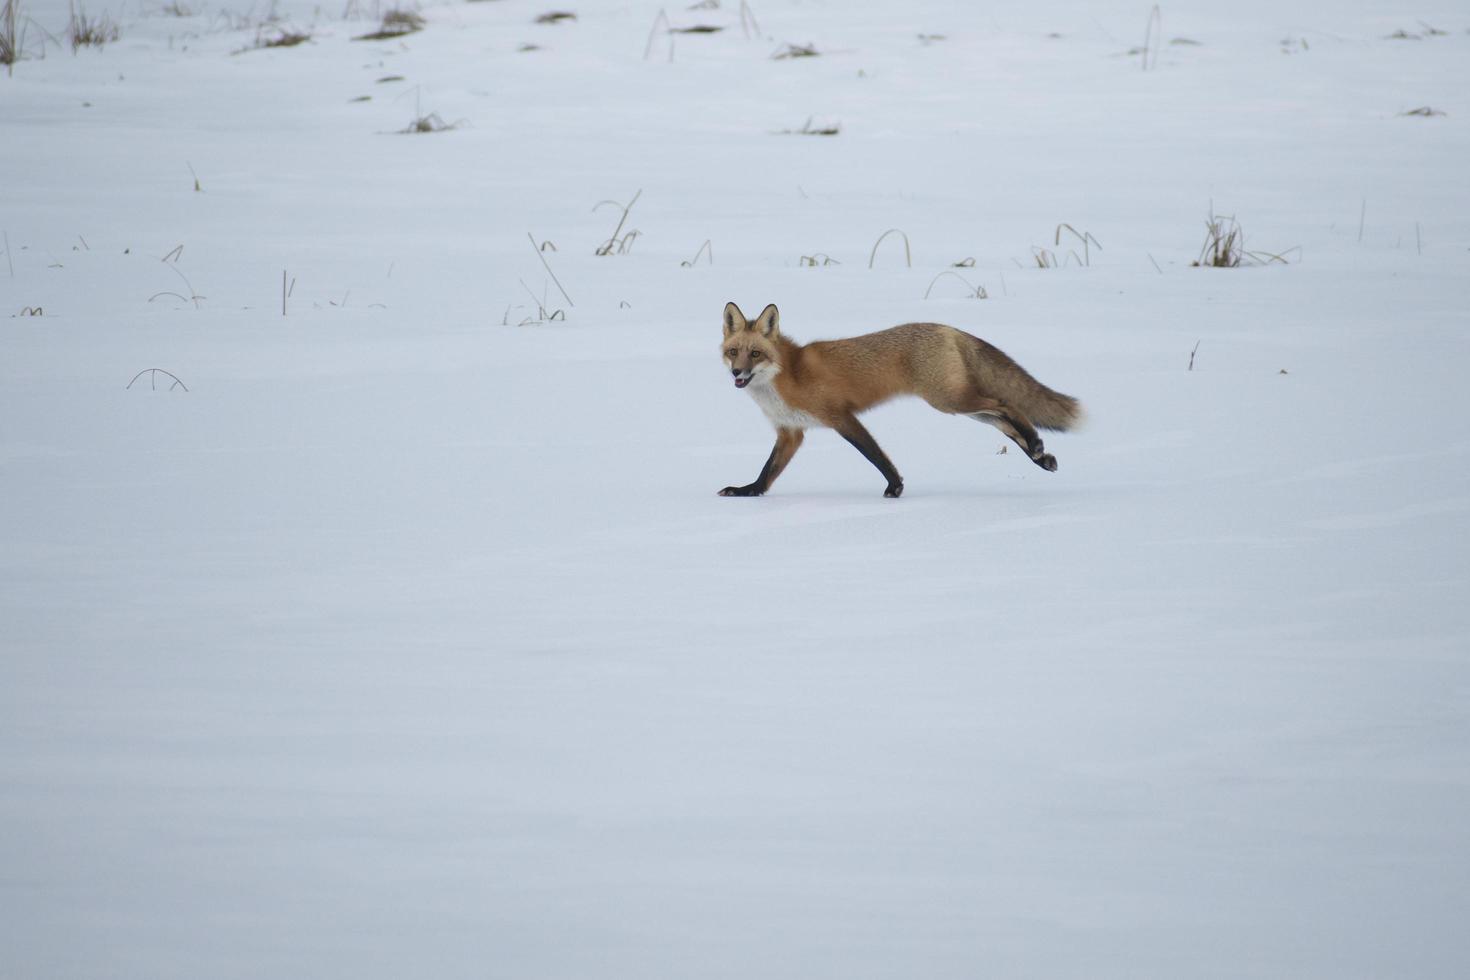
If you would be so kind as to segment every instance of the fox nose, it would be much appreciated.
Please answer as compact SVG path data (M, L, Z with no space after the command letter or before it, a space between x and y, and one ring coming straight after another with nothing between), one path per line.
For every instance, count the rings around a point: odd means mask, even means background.
M737 377L742 373L739 368L732 368L732 375Z

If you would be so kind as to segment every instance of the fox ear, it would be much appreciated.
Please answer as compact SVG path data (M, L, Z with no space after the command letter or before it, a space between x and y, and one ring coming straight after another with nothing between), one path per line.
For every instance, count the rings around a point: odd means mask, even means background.
M747 328L748 324L744 315L734 302L728 302L724 308L723 317L723 326L725 335L728 336Z
M764 309L755 322L754 328L767 338L779 334L779 312L775 304L770 304Z

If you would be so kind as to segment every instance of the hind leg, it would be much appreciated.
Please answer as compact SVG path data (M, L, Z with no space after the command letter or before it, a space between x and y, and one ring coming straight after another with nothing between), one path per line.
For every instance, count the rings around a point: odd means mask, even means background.
M1024 416L1014 410L1002 406L995 409L983 409L979 411L966 413L969 417L995 427L1018 445L1035 464L1048 471L1055 471L1058 463L1053 455L1045 451L1044 444L1034 427Z
M931 406L944 413L964 415L995 427L1019 446L1035 464L1051 472L1057 470L1057 461L1053 455L1045 451L1044 444L1035 427L1023 413L997 399L984 396L974 387L967 384L933 396L924 396Z

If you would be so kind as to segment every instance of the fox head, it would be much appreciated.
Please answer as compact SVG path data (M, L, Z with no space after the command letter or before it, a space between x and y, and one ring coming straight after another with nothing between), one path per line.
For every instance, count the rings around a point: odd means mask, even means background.
M779 355L779 312L774 304L768 305L754 322L748 321L735 303L731 302L724 307L722 348L724 360L732 374L736 388L744 388L753 381L767 382L780 370Z

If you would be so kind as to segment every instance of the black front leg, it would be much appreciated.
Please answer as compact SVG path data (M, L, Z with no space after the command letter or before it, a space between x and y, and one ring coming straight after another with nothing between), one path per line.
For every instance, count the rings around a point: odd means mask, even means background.
M729 486L718 492L722 496L759 496L764 494L784 469L803 441L804 431L797 429L779 429L776 444L756 480L744 486Z
M850 415L836 428L840 435L862 453L864 457L882 473L888 483L883 496L895 498L901 495L904 487L903 481L896 468L866 429L854 416Z

